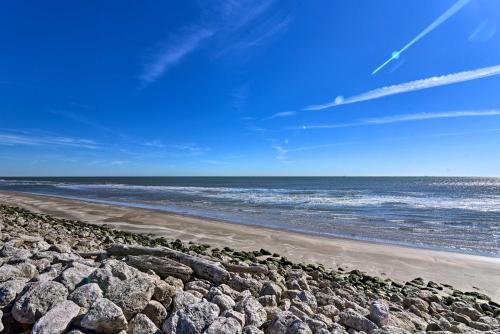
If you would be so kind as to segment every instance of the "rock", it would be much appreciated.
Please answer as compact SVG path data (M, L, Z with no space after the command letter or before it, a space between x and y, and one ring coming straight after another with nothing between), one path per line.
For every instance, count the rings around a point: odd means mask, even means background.
M453 312L467 316L469 318L474 321L478 320L482 315L481 313L472 307L469 307L464 306L460 307L455 307Z
M232 318L223 317L219 317L206 329L205 334L218 334L223 333L234 334L238 334L242 333L242 328L240 324L236 319Z
M70 299L80 306L86 308L90 308L95 302L103 297L103 293L98 284L94 283L90 283L81 286L73 291L68 298Z
M340 313L340 312L337 307L336 307L333 305L327 305L319 307L318 307L317 311L321 314L325 315L326 316L331 319L335 319L333 318Z
M270 323L266 330L266 334L280 334L289 333L289 329L291 330L292 326L297 326L292 324L302 321L299 318L287 310L283 312L279 313L277 317Z
M238 321L238 322L243 328L245 325L245 315L239 312L232 310L226 310L222 315L228 318L233 318Z
M389 308L387 304L385 302L381 301L374 301L370 306L370 319L376 324L380 327L386 326L389 320Z
M196 334L201 333L219 316L219 309L217 305L207 302L200 302L202 303L191 304L174 312L163 324L162 329L165 334L169 334L178 333L178 334L185 333Z
M22 291L24 287L28 280L24 278L16 278L18 279L13 279L0 284L0 309L5 307L14 301L18 293Z
M36 322L32 329L31 334L59 334L65 332L68 327L74 318L78 315L80 311L80 307L72 301L64 301L50 309L47 313Z
M161 332L153 322L144 314L139 313L133 317L128 326L127 334L161 334Z
M173 311L176 311L185 307L191 304L199 303L202 300L191 293L182 291L178 291L174 296L173 301Z
M115 334L127 329L127 321L121 309L111 301L105 298L102 298L96 302L83 317L80 322L81 327L106 334Z
M4 326L2 321L3 315L3 313L0 309L0 332L1 332L4 330Z
M156 280L154 284L154 288L153 299L154 299L162 303L165 307L169 307L176 292L177 288L174 286L170 284L165 281L160 280ZM179 289L182 290L182 288Z
M244 314L245 316L245 322L247 325L251 325L259 327L267 320L267 314L265 310L259 302L251 296L243 299L235 305L235 310Z
M217 295L213 298L212 298L211 302L219 306L220 309L222 313L223 312L227 310L232 310L235 305L235 303L233 299L227 295L221 294L222 295Z
M0 282L4 282L9 280L13 278L24 278L31 279L36 275L37 271L35 266L30 264L25 263L20 265L14 265L6 264L0 267Z
M377 329L377 325L357 312L351 309L346 309L340 313L340 318L339 322L344 325L359 331L363 331L367 333L370 333L376 329Z
M159 257L147 255L139 255L137 256L127 256L125 262L129 265L138 269L145 272L152 270L163 279L170 276L180 279L187 282L193 273L193 270L189 267L173 260L163 257Z
M243 278L239 276L234 276L228 283L229 286L237 291L241 292L247 290L249 290L252 294L256 296L260 291L262 287L261 283L255 279L251 278Z
M15 302L12 310L12 314L15 320L24 324L30 324L34 323L45 314L54 306L65 301L68 295L67 289L60 283L52 281L48 281L46 282L40 282L30 283L21 294L21 295Z
M282 298L281 297L283 291L281 287L277 284L273 282L269 281L263 284L259 294L259 296L273 295L276 296L276 300L278 301Z
M145 315L155 324L155 326L159 328L167 317L167 311L165 307L159 302L154 300L151 300L146 306L142 312Z
M68 288L69 291L72 291L82 283L84 283L85 279L94 272L97 268L81 264L77 262L73 262L73 267L67 269L62 272L60 276L56 280L58 281Z
M265 333L256 327L254 326L245 326L243 329L242 333L245 334L263 334Z
M142 311L151 299L154 292L154 286L151 281L146 278L140 277L117 282L109 286L107 292L105 293L105 297L112 301L122 309L125 316L128 320L138 313Z

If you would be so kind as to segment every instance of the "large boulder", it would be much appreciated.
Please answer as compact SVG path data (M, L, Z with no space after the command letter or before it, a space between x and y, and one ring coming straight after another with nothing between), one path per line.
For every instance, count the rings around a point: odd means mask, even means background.
M37 282L29 284L22 293L22 294L15 302L12 310L12 314L15 320L21 323L28 324L33 324L50 310L54 306L65 301L68 295L67 289L60 283L52 281L48 281L46 282Z
M95 303L83 317L80 322L81 327L105 334L116 334L123 330L127 330L127 321L121 309L111 301L105 298L102 298Z
M139 255L137 256L127 256L126 260L125 260L127 264L140 270L146 272L149 270L153 270L156 274L163 278L170 276L180 279L187 282L193 273L193 270L189 267L173 260L164 257L160 257L147 255Z
M74 318L78 315L80 311L80 307L73 302L68 300L61 303L57 305L51 309L42 317L36 322L32 329L31 334L59 334L64 332L68 327Z
M191 304L173 313L163 324L162 329L165 334L171 334L175 333L180 334L198 334L203 332L219 315L219 309L217 305L207 302L200 302L202 303Z

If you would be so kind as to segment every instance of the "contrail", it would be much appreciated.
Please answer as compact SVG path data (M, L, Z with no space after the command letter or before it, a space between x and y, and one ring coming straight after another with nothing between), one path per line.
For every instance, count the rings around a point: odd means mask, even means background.
M436 87L454 84L478 79L500 75L500 65L494 65L496 66L487 67L474 70L460 72L444 75L431 77L404 83L378 88L355 96L347 97L338 96L334 101L319 105L311 105L302 109L305 110L321 110L347 104L349 104L372 100L388 96L394 95Z
M398 51L394 51L389 59L386 61L372 72L372 75L378 72L393 60L398 59L402 53L418 41L424 37L431 32L448 19L455 14L470 2L472 0L459 0L439 17L428 26L424 30L408 43L404 47Z

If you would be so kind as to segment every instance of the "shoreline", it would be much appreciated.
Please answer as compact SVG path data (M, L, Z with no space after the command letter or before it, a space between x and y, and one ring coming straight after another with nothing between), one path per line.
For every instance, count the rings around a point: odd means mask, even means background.
M65 218L80 220L94 224L106 224L118 229L138 233L148 233L169 238L208 244L223 247L227 246L245 251L263 248L285 255L292 260L311 263L321 263L328 267L335 268L340 267L347 271L358 269L367 273L398 281L409 281L417 277L441 283L449 284L458 289L485 293L498 302L500 298L500 290L494 283L500 281L500 259L491 257L433 250L314 235L273 229L264 227L239 224L172 213L156 210L96 203L50 196L8 192L0 192L0 203L19 206L34 211Z
M233 221L229 219L210 217L189 213L166 209L162 209L153 205L142 204L130 202L107 201L103 200L50 194L24 192L18 191L10 191L0 190L0 194L14 194L32 196L38 196L64 200L74 201L92 204L96 204L123 207L128 207L132 209L136 209L147 210L166 214L170 216L177 216L191 218L199 220L218 222L220 223L241 225L256 228L268 229L276 232L293 233L314 237L318 237L365 243L372 244L383 245L422 250L432 251L490 258L496 259L500 259L500 253L496 256L489 253L480 253L464 252L460 251L456 248L443 248L426 245L421 246L408 243L398 243L376 239L351 237L327 233L314 232L298 229L282 228L278 225L269 225L254 223L247 223L239 221Z

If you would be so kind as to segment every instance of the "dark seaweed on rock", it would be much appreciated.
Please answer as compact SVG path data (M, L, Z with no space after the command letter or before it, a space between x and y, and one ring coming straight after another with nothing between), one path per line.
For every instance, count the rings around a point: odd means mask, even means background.
M500 333L500 306L479 292L463 292L446 285L417 278L404 284L369 275L357 270L346 272L340 268L334 271L321 265L298 263L263 249L249 252L194 243L120 231L101 225L95 225L38 214L19 208L0 205L0 333L189 333L321 333Z

